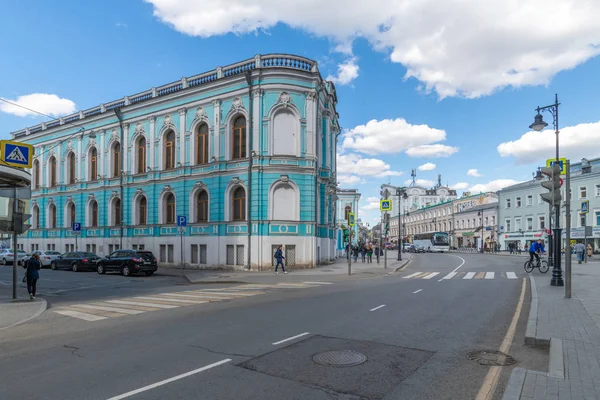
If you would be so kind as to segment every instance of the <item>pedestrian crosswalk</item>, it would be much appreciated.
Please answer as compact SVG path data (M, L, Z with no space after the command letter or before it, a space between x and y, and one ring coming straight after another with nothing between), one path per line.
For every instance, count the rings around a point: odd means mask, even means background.
M447 273L433 272L415 272L405 276L403 276L403 279L420 279L427 280L435 278L438 279L438 282L455 279L454 280L462 279L460 280L483 280L506 279L518 279L515 272L451 272Z
M275 290L301 289L325 286L333 283L329 282L300 282L298 283L256 284L244 284L226 288L206 289L142 295L124 298L61 306L52 311L57 314L89 322L94 322L114 318L154 311L165 310L189 306L199 305L227 300L234 301L259 295Z

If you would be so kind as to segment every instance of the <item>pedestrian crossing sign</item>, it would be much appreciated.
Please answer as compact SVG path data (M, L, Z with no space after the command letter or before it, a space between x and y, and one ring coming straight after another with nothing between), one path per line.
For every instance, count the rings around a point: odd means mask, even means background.
M33 159L33 146L31 145L18 142L3 140L5 141L0 141L0 163L11 166L23 168L31 168Z
M380 210L383 211L391 211L392 207L391 201L389 200L380 200Z
M581 202L581 214L585 214L589 213L589 200L585 200Z

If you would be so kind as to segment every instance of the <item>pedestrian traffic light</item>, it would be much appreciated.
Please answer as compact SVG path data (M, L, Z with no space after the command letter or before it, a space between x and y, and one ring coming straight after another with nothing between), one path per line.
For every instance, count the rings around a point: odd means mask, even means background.
M549 177L550 179L541 183L543 187L549 190L549 193L543 193L539 196L541 196L542 200L552 205L558 205L561 200L561 195L560 190L562 183L562 179L560 178L561 168L558 163L554 163L551 167L545 167L541 168L541 173Z
M344 229L343 232L344 238L344 242L349 242L349 231L348 229Z

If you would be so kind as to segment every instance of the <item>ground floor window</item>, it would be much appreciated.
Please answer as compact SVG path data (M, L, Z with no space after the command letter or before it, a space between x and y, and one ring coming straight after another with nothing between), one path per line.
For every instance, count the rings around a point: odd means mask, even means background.
M145 250L145 245L143 244L136 244L132 245L133 250Z
M115 251L120 250L120 245L118 244L109 244L109 250L108 254L112 254Z
M97 248L96 244L87 244L86 246L86 250L89 254L90 253L96 254Z
M207 245L202 245L192 244L191 247L191 263L194 264L207 264Z
M32 244L31 245L31 252L33 252L39 250L39 244L35 243L34 243Z
M296 245L283 245L283 254L285 258L283 261L285 266L296 266ZM275 244L277 245L272 245L272 254L274 255L279 245ZM277 262L273 256L272 265L275 266Z
M172 245L160 245L159 252L159 260L160 262L164 262L173 263L174 261L174 246Z
M47 244L47 250L54 251L56 247L56 245L54 244Z
M244 266L244 245L226 245L226 265L233 265Z
M65 253L69 252L73 252L77 250L75 250L75 245L73 244L66 244L65 247Z

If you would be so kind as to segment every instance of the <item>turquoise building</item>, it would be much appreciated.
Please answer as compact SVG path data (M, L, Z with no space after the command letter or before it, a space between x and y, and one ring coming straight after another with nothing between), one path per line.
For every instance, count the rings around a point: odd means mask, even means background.
M184 265L204 268L226 266L257 269L271 268L275 246L284 245L288 265L307 267L335 258L335 208L336 138L340 131L336 109L337 99L334 84L322 79L315 61L292 55L262 55L122 98L48 122L12 133L13 140L31 144L36 148L32 174L31 229L19 239L26 250L53 249L63 252L79 249L107 255L121 248L152 250L161 265ZM72 229L75 222L81 225L81 232Z

